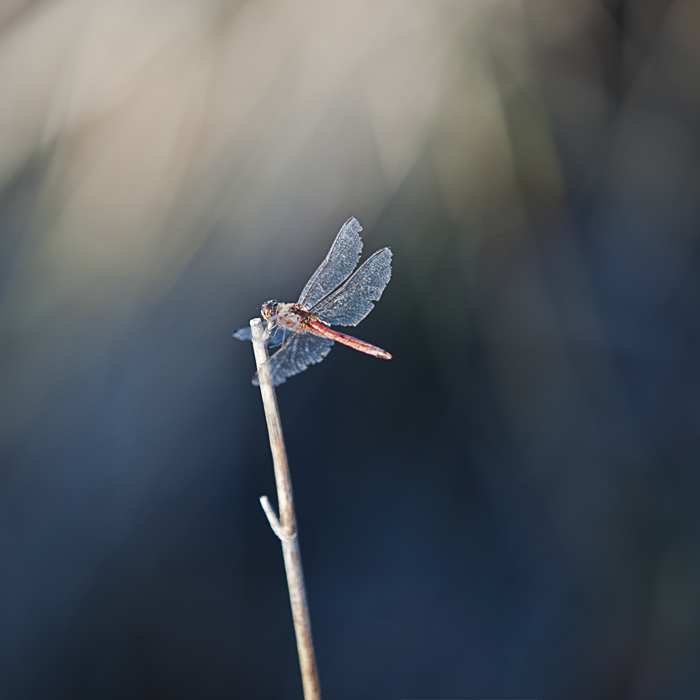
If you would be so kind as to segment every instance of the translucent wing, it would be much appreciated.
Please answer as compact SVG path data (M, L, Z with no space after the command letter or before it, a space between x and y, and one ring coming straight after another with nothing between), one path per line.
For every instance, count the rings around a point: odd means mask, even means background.
M243 341L252 341L252 334L251 329L248 325L248 327L241 328L234 332L233 337Z
M288 329L275 324L271 327L268 325L264 332L265 334L264 341L266 345L277 345L283 342L291 331ZM252 334L250 326L242 328L233 333L233 337L243 341L252 341Z
M291 332L288 328L283 327L279 325L274 325L270 328L266 329L265 334L265 343L268 345L278 345L284 342L284 341Z
M389 248L384 248L374 253L339 289L322 299L311 311L330 324L346 326L355 326L367 316L374 306L373 301L379 300L391 276L391 260L392 254Z
M310 309L328 294L345 281L355 268L359 259L363 246L359 233L362 229L361 224L352 216L345 223L338 234L326 257L307 283L301 294L297 303L305 310Z
M310 365L320 362L330 351L334 341L309 333L293 333L276 353L271 356L266 363L269 368L274 386L277 386L285 382L287 378L303 371ZM253 378L252 383L258 387L259 383L257 371Z

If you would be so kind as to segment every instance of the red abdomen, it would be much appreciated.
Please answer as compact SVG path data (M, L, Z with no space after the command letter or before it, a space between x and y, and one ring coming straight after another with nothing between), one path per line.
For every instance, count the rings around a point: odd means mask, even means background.
M378 347L353 337L332 329L320 321L308 315L304 322L311 332L370 355L384 359L392 359L392 355L388 352Z

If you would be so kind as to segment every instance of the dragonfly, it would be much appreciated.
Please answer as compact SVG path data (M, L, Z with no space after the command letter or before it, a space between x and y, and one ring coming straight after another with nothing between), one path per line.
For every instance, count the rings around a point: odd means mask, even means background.
M296 303L281 303L275 300L266 301L259 312L265 322L264 341L269 347L280 346L266 361L274 386L284 383L286 379L303 371L313 364L319 363L327 356L335 341L372 356L389 360L393 355L379 347L332 329L331 325L356 326L368 315L381 296L391 277L391 250L386 247L375 252L356 271L363 245L359 232L363 230L358 220L351 216L341 228L325 258L306 284ZM235 331L234 337L241 340L252 340L251 328L247 327ZM257 371L252 380L253 385L260 385Z

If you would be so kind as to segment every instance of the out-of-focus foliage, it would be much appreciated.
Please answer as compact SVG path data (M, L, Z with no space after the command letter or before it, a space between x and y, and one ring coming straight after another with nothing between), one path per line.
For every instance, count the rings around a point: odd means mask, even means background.
M441 697L696 698L700 690L700 510L700 259L700 9L694 0L476 0L469 2L430 0L168 0L12 0L0 6L0 692L2 698L300 697L301 690L279 548L257 503L274 488L259 397L251 385L252 350L229 337L271 297L293 302L348 215L364 224L365 253L391 245L395 274L381 301L356 334L394 353L390 364L341 349L278 391L296 494L322 685L327 698Z

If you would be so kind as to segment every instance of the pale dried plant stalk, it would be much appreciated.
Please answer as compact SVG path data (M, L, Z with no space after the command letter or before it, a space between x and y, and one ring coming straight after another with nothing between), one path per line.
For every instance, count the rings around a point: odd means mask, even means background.
M320 700L320 688L312 639L307 598L298 539L291 480L275 391L266 362L268 357L264 339L264 327L260 317L250 320L252 340L273 460L279 507L279 520L265 495L259 499L274 532L281 541L301 670L305 700Z

